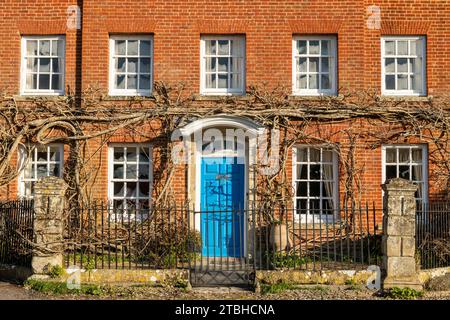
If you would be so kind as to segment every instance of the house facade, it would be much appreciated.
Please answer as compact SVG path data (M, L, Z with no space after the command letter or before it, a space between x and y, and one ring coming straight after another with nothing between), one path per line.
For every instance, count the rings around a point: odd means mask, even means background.
M268 91L283 87L287 101L299 107L319 105L347 99L347 92L373 92L379 106L395 106L397 102L425 106L435 97L443 97L450 92L450 45L450 9L445 1L409 1L402 4L389 0L372 1L338 0L294 1L217 1L93 0L23 1L5 0L0 15L1 89L13 96L17 105L28 105L35 100L53 102L71 95L79 97L93 88L101 95L103 104L126 109L153 106L154 83L183 84L183 91L196 107L220 103L229 98L251 109L249 87L263 85ZM423 135L404 126L405 113L396 121L367 116L309 121L295 118L290 125L295 131L279 129L290 142L281 166L290 191L282 196L303 212L298 214L299 222L314 216L322 220L346 201L368 202L381 209L383 194L381 186L387 179L400 177L415 182L420 186L415 198L423 202L449 197L449 177L443 168L449 163L449 144L438 146L431 136L440 134L438 129ZM251 166L257 161L253 148L254 138L269 128L256 117L223 112L186 120L178 129L190 146L186 162L174 163L169 188L175 201L189 201L199 211L234 206L244 207L252 199L257 201L262 174ZM159 145L166 139L163 121L150 121L119 129L106 136L95 136L84 144L87 162L91 168L86 186L90 198L110 200L118 207L155 201L158 196L155 184L166 177ZM1 189L1 198L32 197L34 183L43 176L53 175L67 178L72 145L59 141L44 145L31 141L23 141L36 146L27 154L17 149L12 158L21 172ZM224 134L228 129L244 131L244 140L204 152L215 146L210 137L205 143L205 133L209 128ZM203 140L196 140L195 135L200 132ZM81 106L87 101L74 99Z

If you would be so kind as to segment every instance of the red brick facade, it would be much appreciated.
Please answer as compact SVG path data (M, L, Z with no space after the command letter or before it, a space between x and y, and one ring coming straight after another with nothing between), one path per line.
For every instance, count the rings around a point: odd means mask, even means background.
M291 87L292 77L292 35L332 34L337 36L337 63L338 87L354 90L375 89L381 91L381 76L380 35L417 35L426 36L427 79L426 84L428 95L441 95L450 93L450 8L447 1L341 0L226 1L144 0L3 0L0 15L0 75L0 88L19 96L21 51L21 35L66 35L66 86L77 92L92 86L98 86L107 94L109 77L109 34L152 34L154 42L154 80L172 83L183 81L190 93L199 94L200 82L200 36L204 34L245 34L246 44L246 85L266 83L272 87L279 85ZM358 160L362 165L362 199L381 202L381 147L371 150L365 149L357 154ZM104 149L91 160L96 162L101 155L103 162L93 184L92 193L97 197L106 198L108 178L108 149ZM80 5L82 13L82 31L66 30L67 8L72 5ZM187 170L180 168L177 172L174 187L176 195L186 195ZM381 24L379 29L369 29L366 21L371 18L368 9L372 4L381 8ZM356 123L325 124L319 131L358 127ZM12 182L5 197L14 197L17 193L17 182ZM430 185L430 199L447 191L435 189L431 180ZM117 136L113 141L130 142L132 137ZM345 144L345 137L336 136L335 140ZM418 141L397 141L403 143ZM369 126L361 122L362 127Z

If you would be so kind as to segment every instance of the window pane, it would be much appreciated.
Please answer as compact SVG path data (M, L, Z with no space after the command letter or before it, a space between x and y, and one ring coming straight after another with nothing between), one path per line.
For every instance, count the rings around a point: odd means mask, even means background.
M319 88L318 81L319 79L317 74L312 74L314 75L309 75L309 89L317 89Z
M307 44L307 41L303 40L299 40L298 42L297 40L297 54L306 54L307 52L306 48Z
M422 77L420 74L415 74L417 75L411 75L411 89L418 92L421 92L423 88Z
M139 179L149 179L150 169L149 165L144 164L140 164L139 167Z
M219 74L218 77L218 88L228 88L228 76L227 74L223 75L225 74Z
M321 72L323 72L328 73L329 71L329 58L321 58Z
M408 166L399 166L399 178L401 178L409 180L411 179L410 171L410 167Z
M389 163L396 163L397 161L397 149L393 148L387 148L386 151L386 162Z
M328 74L322 74L321 77L321 89L326 89L324 90L331 89L331 86L329 76Z
M309 72L319 72L319 58L309 58Z
M116 88L119 89L125 89L125 75L118 75L116 78Z
M386 75L385 77L385 81L386 89L391 90L395 90L395 75Z
M322 185L322 197L331 198L333 197L334 191L334 186L333 182L323 182Z
M34 58L27 58L27 72L36 72L38 71L37 66L38 68L37 62L38 64L38 59Z
M137 72L137 68L138 60L137 58L128 58L127 61L127 72L130 73L135 73Z
M298 62L297 72L301 72L306 73L307 71L307 58L298 58L297 61L298 61L297 64Z
M60 153L58 149L59 148L54 147L50 147L50 161L54 161L59 162L60 160Z
M297 162L306 162L308 161L307 154L308 149L306 148L298 148L297 151Z
M209 72L215 72L216 70L216 58L212 58L208 57L206 59L206 71Z
M404 58L401 58L397 59L397 72L408 72L408 67L407 63L408 59Z
M206 74L206 88L216 88L216 74Z
M423 169L422 165L414 165L416 166L412 166L412 180L415 181L423 181Z
M395 166L388 166L390 165L386 166L386 177L387 181L388 179L397 178L397 167Z
M232 58L230 59L231 65L231 71L234 72L238 73L242 71L242 62L241 64L242 59L240 58Z
M124 161L124 149L121 147L115 147L113 157L114 157L114 161Z
M62 53L60 49L59 50L60 43L61 41L56 40L52 40L52 54L50 55L55 56L62 55Z
M218 58L218 71L221 72L228 72L228 58Z
M124 195L124 183L122 182L114 182L114 196L117 197L123 197Z
M140 61L140 73L150 73L151 71L151 59L149 58L141 58Z
M115 164L114 166L113 173L113 178L116 179L123 179L124 177L124 167L123 165L119 165Z
M137 160L137 149L134 147L127 147L127 161L130 162L136 162Z
M126 55L126 41L124 40L116 40L115 43L115 51L116 55Z
M42 162L43 161L47 161L48 154L47 153L47 147L43 146L42 147L38 147L37 152L37 156L36 161Z
M399 148L398 152L399 158L399 163L409 163L410 158L409 155L409 148Z
M150 195L150 186L148 182L143 182L139 183L139 197L147 197L147 199Z
M229 41L227 40L218 40L218 55L228 55L229 53Z
M422 149L412 149L412 161L416 163L422 163Z
M48 176L47 175L47 164L37 164L37 177L38 179L44 177Z
M230 87L234 89L239 89L241 87L240 78L241 80L240 74L231 74L230 77L231 85Z
M297 87L300 89L307 89L307 78L306 74L302 74L304 75L297 76Z
M56 177L60 176L60 168L59 164L50 164L49 167L50 167L49 171L49 175L51 176L55 176Z
M395 41L385 41L385 54L388 55L395 55Z
M37 55L37 45L38 41L36 40L27 40L26 43L26 47L27 55L31 56L34 55L34 56Z
M52 72L60 72L60 59L56 58L53 58L52 61Z
M307 196L307 182L297 182L297 196Z
M128 75L127 78L127 89L137 89L137 76L135 75Z
M323 164L323 171L322 175L323 175L322 179L325 180L333 180L333 165L331 164Z
M42 72L50 72L50 59L48 58L40 58L39 61L39 71Z
M398 75L397 80L397 90L407 90L408 88L408 76L406 75Z
M206 50L206 54L209 55L215 55L216 53L216 41L214 40L206 40L205 42Z
M138 55L138 40L128 40L127 55Z
M50 89L50 75L48 74L41 75L43 74L39 75L39 89L47 90Z
M26 79L26 88L29 89L37 89L37 74L27 74Z
M118 58L116 60L117 62L116 67L116 71L119 72L126 72L126 58Z
M320 182L310 182L309 185L310 189L309 192L309 196L312 197L320 197Z
M137 177L137 165L135 164L127 164L126 169L126 179L136 179Z
M388 73L394 73L395 71L395 59L393 58L386 58L385 61L385 72Z
M126 185L126 197L136 197L137 193L137 184L134 182L127 182Z
M297 179L307 180L305 179L309 178L307 176L307 172L308 166L305 164L301 164L297 165Z
M320 149L311 148L309 149L310 151L310 162L320 162Z
M422 55L422 50L423 52L422 45L423 41L421 40L412 40L414 41L410 41L410 55L414 56L418 56L421 57Z
M408 41L397 41L397 55L408 55Z
M140 55L143 56L150 56L151 54L151 41L143 40L141 40L140 43Z
M151 88L150 79L150 75L142 75L140 76L139 85L139 89L146 90L150 90Z
M241 57L243 56L242 52L242 48L241 41L237 40L230 40L231 48L231 55Z
M309 43L309 54L319 54L319 41L315 40L310 40Z
M62 77L59 75L52 75L52 90L61 90L62 88Z
M140 148L139 161L142 162L148 162L150 161L149 154L149 149L147 148Z
M332 162L333 160L333 151L327 150L323 150L322 153L322 161L325 162Z
M48 56L50 55L50 40L40 40L39 43L39 55Z
M329 45L331 41L327 40L322 40L321 43L321 54L324 55L328 55L329 53Z
M321 180L320 167L320 165L310 165L310 180Z
M298 199L296 205L297 213L302 214L306 214L307 210L307 200L305 199Z

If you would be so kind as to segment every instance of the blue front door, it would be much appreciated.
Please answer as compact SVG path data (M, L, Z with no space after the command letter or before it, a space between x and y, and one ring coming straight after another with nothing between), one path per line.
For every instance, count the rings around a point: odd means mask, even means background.
M244 225L244 196L245 180L244 175L245 169L245 165L238 162L238 158L227 157L203 157L201 167L201 218L202 252L203 256L216 257L242 257L244 253L243 251Z

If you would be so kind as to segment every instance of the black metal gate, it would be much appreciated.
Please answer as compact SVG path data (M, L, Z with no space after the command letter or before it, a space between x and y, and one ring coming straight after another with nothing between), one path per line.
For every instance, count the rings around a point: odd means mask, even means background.
M33 200L18 200L14 201L0 202L0 263L20 266L31 267L32 250L31 243L33 239L33 219L34 215Z
M219 210L217 211L194 211L193 220L193 229L200 232L201 241L194 245L193 251L196 253L191 260L191 264L190 281L193 286L241 286L245 287L250 286L254 283L255 273L255 266L250 260L248 234L249 219L247 210Z

